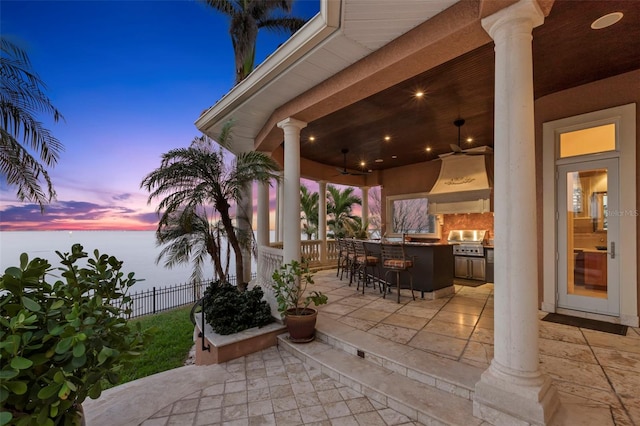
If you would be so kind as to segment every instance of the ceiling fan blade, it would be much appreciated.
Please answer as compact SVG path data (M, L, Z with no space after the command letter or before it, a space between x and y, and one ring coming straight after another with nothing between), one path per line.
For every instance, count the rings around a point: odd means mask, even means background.
M450 144L450 146L451 150L455 153L462 153L463 151L458 145L454 144Z

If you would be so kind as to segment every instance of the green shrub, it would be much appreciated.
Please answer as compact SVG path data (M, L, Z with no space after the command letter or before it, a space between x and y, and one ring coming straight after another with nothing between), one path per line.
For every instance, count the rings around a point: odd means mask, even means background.
M103 380L118 383L120 368L130 362L151 336L139 326L132 330L124 317L129 299L126 292L136 281L132 272L126 276L121 272L122 262L111 256L94 251L94 258L88 260L86 267L78 267L77 262L88 257L80 244L73 244L70 254L57 252L63 266L58 269L62 278L51 284L52 269L47 260L36 258L30 261L24 252L20 257L20 267L9 267L0 278L0 358L2 366L0 373L0 424L35 425L53 426L59 424L69 425L78 423L81 404L87 397L98 398L101 393Z
M263 295L262 289L256 286L252 289L241 292L233 284L214 282L205 290L204 301L205 320L216 333L223 335L233 334L254 327L261 327L274 321L268 303L262 299Z

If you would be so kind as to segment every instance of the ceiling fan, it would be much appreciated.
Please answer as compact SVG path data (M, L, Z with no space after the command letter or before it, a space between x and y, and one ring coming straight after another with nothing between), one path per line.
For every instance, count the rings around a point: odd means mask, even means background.
M439 157L443 157L451 155L484 155L494 152L490 147L486 146L464 149L461 148L461 128L465 123L464 119L459 118L452 123L457 127L458 131L458 140L457 144L449 144L452 152L439 155Z
M363 171L361 172L347 170L347 154L350 150L344 147L341 151L343 155L344 160L343 161L343 166L342 168L336 167L336 170L342 175L351 175L355 176L364 175L368 173Z

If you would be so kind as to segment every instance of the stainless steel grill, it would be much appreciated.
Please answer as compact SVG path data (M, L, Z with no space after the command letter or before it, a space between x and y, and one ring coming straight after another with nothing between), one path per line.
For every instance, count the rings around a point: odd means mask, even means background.
M484 255L484 248L483 243L485 239L486 230L451 230L448 236L448 243L453 244L454 264L454 277L461 278L484 281L486 277L486 265Z
M453 254L457 256L463 256L484 257L484 250L483 243L485 239L486 231L484 230L451 230L448 236L448 241L450 244L454 244L453 250Z

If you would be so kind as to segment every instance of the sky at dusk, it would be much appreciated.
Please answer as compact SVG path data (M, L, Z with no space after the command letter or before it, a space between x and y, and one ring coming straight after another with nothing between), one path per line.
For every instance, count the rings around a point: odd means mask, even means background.
M64 146L58 164L48 170L57 194L57 201L47 207L43 216L38 205L16 201L16 190L0 182L0 230L60 230L127 229L154 230L157 225L156 204L147 205L148 193L139 187L143 177L158 167L163 153L175 148L188 146L199 133L194 124L201 112L211 106L233 87L234 63L227 17L194 0L86 1L1 1L0 6L0 32L26 51L35 70L47 85L46 94L66 120L56 123L44 116L38 118ZM258 36L257 66L286 39L286 35L262 32ZM293 16L310 18L318 12L319 0L297 0L294 4Z

